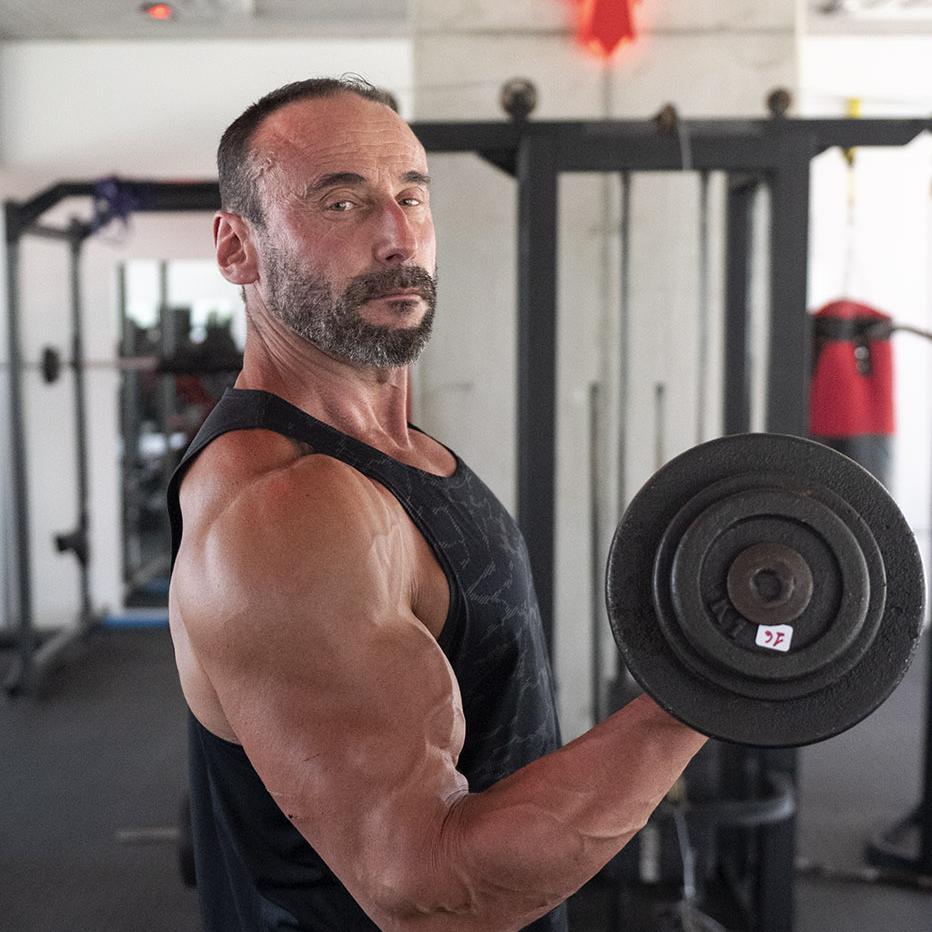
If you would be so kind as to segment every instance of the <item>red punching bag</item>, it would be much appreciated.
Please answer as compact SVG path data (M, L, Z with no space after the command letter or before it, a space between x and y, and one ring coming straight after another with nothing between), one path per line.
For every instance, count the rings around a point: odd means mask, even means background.
M895 426L893 388L893 361L890 337L893 327L889 316L864 304L848 300L830 302L814 314L814 367L810 397L810 432L813 438L849 456L867 469L886 485L889 479L892 437Z

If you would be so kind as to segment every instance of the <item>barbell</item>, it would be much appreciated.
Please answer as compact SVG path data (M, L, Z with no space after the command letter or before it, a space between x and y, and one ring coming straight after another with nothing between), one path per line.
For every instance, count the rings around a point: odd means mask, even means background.
M814 441L777 434L740 434L713 440L686 451L656 472L629 504L613 538L607 568L606 593L610 625L625 665L640 685L670 714L704 734L732 742L769 747L805 745L831 737L856 724L878 707L901 680L915 652L922 629L925 583L916 541L899 508L881 484L851 459Z
M208 353L181 353L172 356L152 355L121 356L107 359L81 359L77 367L83 370L99 370L161 374L186 375L234 374L242 369L242 354L212 355ZM19 363L20 370L39 369L46 384L54 384L59 380L65 365L75 368L74 360L65 362L57 348L45 345L37 362L27 361ZM9 362L0 362L0 372L10 368Z

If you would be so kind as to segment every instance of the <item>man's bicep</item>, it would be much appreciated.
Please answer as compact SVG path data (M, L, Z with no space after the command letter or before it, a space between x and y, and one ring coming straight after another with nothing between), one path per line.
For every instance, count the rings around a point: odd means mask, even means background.
M365 906L368 883L384 874L393 846L408 836L412 852L438 828L450 799L466 791L465 780L454 770L464 734L458 689L451 669L435 641L417 619L376 580L371 586L357 570L342 589L316 592L313 580L284 593L254 581L261 591L240 594L238 611L219 611L206 620L192 640L233 730L276 803Z

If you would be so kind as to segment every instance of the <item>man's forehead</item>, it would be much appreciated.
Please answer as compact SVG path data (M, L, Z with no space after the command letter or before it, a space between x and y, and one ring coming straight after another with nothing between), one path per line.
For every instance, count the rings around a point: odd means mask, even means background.
M403 171L426 170L426 156L422 146L406 123L389 107L349 94L342 94L331 97L295 101L270 114L258 129L253 140L253 152L266 165L300 159L303 169L325 173L337 163L349 169L353 163L361 167L367 164L378 165L397 162Z

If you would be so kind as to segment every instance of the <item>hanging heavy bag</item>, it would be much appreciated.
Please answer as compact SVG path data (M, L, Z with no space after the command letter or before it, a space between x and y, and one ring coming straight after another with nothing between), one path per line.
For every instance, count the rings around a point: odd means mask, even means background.
M889 485L892 437L895 425L893 390L893 362L890 338L893 326L889 316L864 304L848 300L839 300L827 304L814 314L814 367L810 397L810 433L813 438L850 457L869 471L885 485Z

